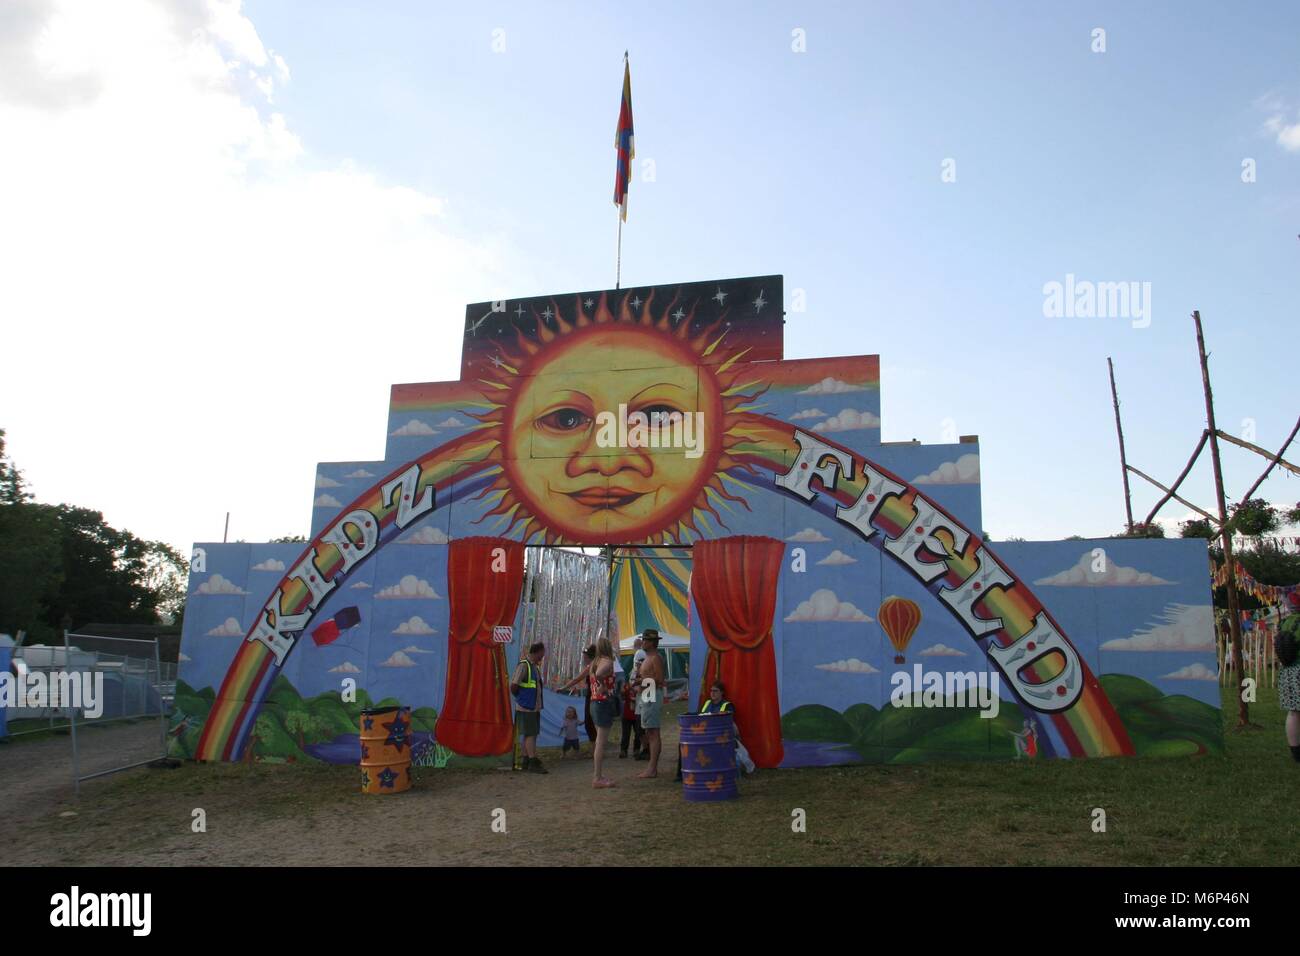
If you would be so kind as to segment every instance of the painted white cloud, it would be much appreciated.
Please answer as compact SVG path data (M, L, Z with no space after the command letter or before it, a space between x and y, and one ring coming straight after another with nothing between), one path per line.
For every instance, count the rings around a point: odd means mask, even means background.
M362 479L373 478L377 476L362 468L354 471L344 476L346 479Z
M417 530L409 533L398 539L397 544L418 545L440 545L449 543L449 537L441 529L431 525L424 525Z
M807 388L802 390L797 394L840 394L865 390L865 386L855 385L831 377L827 377Z
M312 504L316 507L320 507L341 508L343 503L327 493L317 497Z
M437 434L436 430L432 428L428 425L418 420L413 419L390 434L395 437L430 436Z
M391 632L395 634L414 635L430 635L436 633L436 630L429 625L419 616L413 616L406 621L401 623Z
M206 595L244 595L246 592L217 572L198 586L197 592Z
M363 581L359 581L350 586L353 589L370 589L372 586L368 583Z
M338 336L317 331L351 329L363 314L414 327L431 315L457 315L485 289L540 287L529 265L508 278L504 264L520 261L506 232L459 226L444 216L443 200L395 174L300 137L298 117L279 105L284 84L327 74L327 63L289 64L258 37L257 10L230 0L1 0L0 10L0 250L0 311L5 355L23 355L0 375L4 425L29 481L42 500L85 502L86 487L78 462L88 455L140 460L155 454L162 433L172 460L197 462L219 445L226 461L254 462L266 456L264 432L234 426L301 403L301 382L290 375L232 381L230 370L246 367L251 342L265 355L291 355L304 368L327 368L338 361ZM188 476L187 493L232 511L231 536L260 541L284 533L284 516L301 507L291 480L232 480L229 469L212 468ZM144 539L163 540L187 554L196 531L191 512L159 507L155 488L126 469L97 477L93 505ZM345 402L296 422L295 441L274 451L276 475L313 474L323 454L350 453L337 436L363 434L374 408ZM347 386L358 394L387 395L390 383L429 380L429 349L398 349L381 362L349 366ZM148 389L189 393L219 380L235 385L222 391L220 414L196 429L189 402L151 409L153 429L121 429L124 411L148 401ZM454 372L460 337L459 324L429 331L439 378ZM80 445L39 440L76 419ZM79 383L77 389L49 390L55 376ZM131 349L122 349L123 329L130 329Z
M932 472L918 476L912 480L912 484L969 484L978 483L980 479L980 463L978 454L969 453L959 457L955 462L945 462Z
M1212 609L1210 605L1195 605L1171 604L1165 608L1159 617L1159 621L1135 632L1130 637L1112 639L1102 643L1099 648L1104 651L1211 651L1215 649L1215 635Z
M439 599L434 589L428 582L419 578L415 575L404 575L399 583L382 589L375 595L376 599Z
M181 663L188 662L192 660L189 656L182 652L178 653L178 662Z
M831 540L819 532L815 529L808 527L788 537L787 541L803 543L824 543Z
M834 416L814 425L812 431L831 433L880 427L880 420L878 416L867 410L858 411L850 408L846 408Z
M361 669L350 662L345 661L337 666L329 669L329 673L334 673L357 674L361 673Z
M815 418L825 418L830 414L817 408L812 408L794 414L790 416L790 420L801 420Z
M819 589L813 593L809 599L801 602L794 611L783 620L790 622L840 621L867 622L873 620L850 602L841 601L831 589Z
M1122 566L1104 556L1094 556L1091 550L1083 553L1076 564L1072 567L1053 575L1035 580L1035 585L1078 587L1116 587L1168 585L1174 583L1131 567ZM1100 566L1102 570L1094 570L1094 565Z
M402 652L409 654L431 654L435 652L433 650L421 648L414 645L410 645L402 649Z
M410 658L407 654L401 651L396 651L386 660L379 665L382 667L413 667L417 666L416 662Z
M455 428L464 427L470 423L461 420L454 414L437 424L439 428Z
M867 674L880 673L871 663L854 658L816 665L816 669L834 672L844 673Z
M240 624L239 620L233 617L228 617L222 624L206 632L206 636L223 637L242 637L244 634L244 630Z
M1187 680L1218 681L1218 674L1199 661L1178 669L1166 675L1162 675L1160 679L1175 680Z
M919 656L966 656L966 652L948 646L942 643L937 643L919 652Z
M829 555L814 563L818 565L839 566L857 563L857 559L846 554L835 548Z
M284 562L274 558L268 558L254 566L250 569L254 571L275 572L282 572L286 570L286 566Z
M342 487L341 483L330 478L324 474L318 473L315 482L316 489L327 488L335 488Z

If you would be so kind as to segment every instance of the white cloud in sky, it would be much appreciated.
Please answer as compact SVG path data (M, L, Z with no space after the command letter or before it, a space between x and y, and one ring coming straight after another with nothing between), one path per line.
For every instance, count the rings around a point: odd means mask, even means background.
M444 420L436 424L440 428L457 428L466 426L470 423L464 421L454 414Z
M342 368L340 348L380 317L396 329L458 316L488 288L536 288L528 263L504 251L506 230L476 225L473 238L446 219L441 197L389 180L345 157L318 154L300 137L295 119L267 100L290 80L290 64L271 50L240 3L197 0L6 0L0 4L0 261L6 353L25 357L0 375L0 400L9 447L40 501L65 501L102 510L108 523L187 551L195 540L220 540L225 511L231 511L230 537L256 541L283 534L284 515L301 512L301 489L281 476L380 451L390 383L455 379L459 355L459 324L452 320L420 349L391 349L383 360L348 368L348 398L321 415L300 415L302 379L261 364L256 356L273 356L287 368ZM161 507L153 485L129 468L85 481L84 460L159 461L158 435L165 435L168 466L186 474L187 508ZM79 422L76 441L47 440L69 419ZM148 408L149 428L122 427ZM280 429L292 416L295 440L285 443ZM184 401L156 402L159 393L190 396ZM216 455L231 467L207 467Z
M417 615L401 623L391 632L395 634L414 635L430 635L436 633L436 630L426 623L422 618Z
M819 589L812 594L809 599L800 602L795 610L783 619L788 622L839 621L852 622L870 622L871 618L850 602L840 600L831 589Z
M834 672L864 674L879 673L878 669L867 662L854 658L816 665L816 669Z
M208 579L200 584L197 589L197 593L208 595L243 595L248 593L219 573L215 573Z
M339 673L356 674L361 673L361 669L350 662L345 661L337 666L329 669L328 672L333 673Z
M855 385L831 377L827 377L805 389L799 391L798 394L838 394L865 390L865 386Z
M823 418L828 417L829 413L825 412L818 408L813 408L798 412L790 416L791 421L814 418Z
M814 425L812 431L817 432L831 433L880 427L880 420L878 416L867 410L855 410L847 407L836 415Z
M382 667L413 667L417 666L416 662L410 658L407 654L401 651L396 651L386 660L378 665Z
M368 583L363 581L359 581L350 586L353 589L369 589L373 586Z
M815 563L818 565L839 566L857 563L857 559L846 554L835 548L830 554Z
M313 504L316 507L321 507L342 508L342 502L326 492L314 499Z
M1288 152L1300 152L1300 114L1290 119L1283 113L1276 113L1266 120L1264 126L1267 131L1274 136L1278 145Z
M273 558L268 558L257 564L252 566L251 570L255 571L274 572L282 572L286 570L286 566L284 562Z
M966 656L966 652L948 646L942 643L937 643L919 652L919 656Z
M424 525L417 530L409 533L398 539L397 544L418 545L437 545L449 543L450 538L438 527L431 525Z
M786 538L787 541L803 543L824 543L830 540L815 529L808 527Z
M373 478L377 476L362 468L343 476L348 479L360 479Z
M1105 556L1094 557L1092 551L1085 551L1074 566L1053 575L1035 580L1034 585L1077 587L1112 587L1168 585L1172 583L1157 576L1129 567L1122 566ZM1094 566L1100 564L1101 570L1094 570Z
M404 425L392 432L391 435L397 437L426 436L436 435L437 431L421 421L415 419L411 419Z
M428 582L419 578L415 575L404 575L399 583L382 589L375 595L376 599L439 599L434 589Z
M244 631L240 624L239 620L233 617L228 617L222 624L207 631L205 636L224 637L239 637L244 635Z
M410 645L402 649L402 653L413 654L431 654L436 652L432 650L421 648L414 645Z
M980 479L980 460L978 454L969 453L959 457L955 462L944 462L936 469L913 479L912 484L967 484L978 483Z
M1187 680L1218 681L1218 675L1215 671L1210 669L1204 664L1200 662L1195 662L1174 671L1168 674L1162 675L1160 679L1175 680Z
M1215 634L1212 609L1211 605L1195 605L1171 604L1161 614L1158 623L1151 624L1135 632L1132 636L1105 641L1100 646L1101 651L1125 651L1138 652L1161 651L1211 651L1215 649Z
M330 478L324 474L318 473L315 482L315 487L319 489L324 488L335 488L342 487L341 483Z

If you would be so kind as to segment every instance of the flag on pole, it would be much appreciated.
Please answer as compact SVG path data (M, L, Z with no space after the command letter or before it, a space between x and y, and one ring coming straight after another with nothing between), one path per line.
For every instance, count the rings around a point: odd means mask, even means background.
M627 199L630 182L631 163L635 156L630 78L630 67L625 51L625 74L623 84L621 105L615 141L617 156L614 204L620 207L621 218L625 222L627 211Z

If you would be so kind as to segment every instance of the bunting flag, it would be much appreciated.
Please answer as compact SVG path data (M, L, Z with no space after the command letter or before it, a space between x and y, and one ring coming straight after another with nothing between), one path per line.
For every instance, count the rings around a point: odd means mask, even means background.
M1295 596L1300 595L1300 584L1285 586L1278 586L1263 584L1252 577L1239 562L1234 561L1236 582L1239 593L1249 594L1265 605L1279 604L1285 601L1293 604L1297 603ZM1227 578L1227 566L1222 562L1215 565L1212 577L1212 585L1216 588L1225 586Z
M630 77L630 66L625 52L625 68L621 104L615 140L615 147L617 152L616 177L613 202L620 207L621 220L626 221L627 211L627 200L630 182L631 163L635 156Z

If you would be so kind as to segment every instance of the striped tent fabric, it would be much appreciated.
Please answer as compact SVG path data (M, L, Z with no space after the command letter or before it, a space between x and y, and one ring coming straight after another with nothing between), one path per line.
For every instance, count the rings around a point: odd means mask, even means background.
M689 549L641 548L617 548L611 589L613 605L618 625L618 637L624 638L638 634L646 628L655 628L665 635L687 636L689 632L688 595L691 564Z

